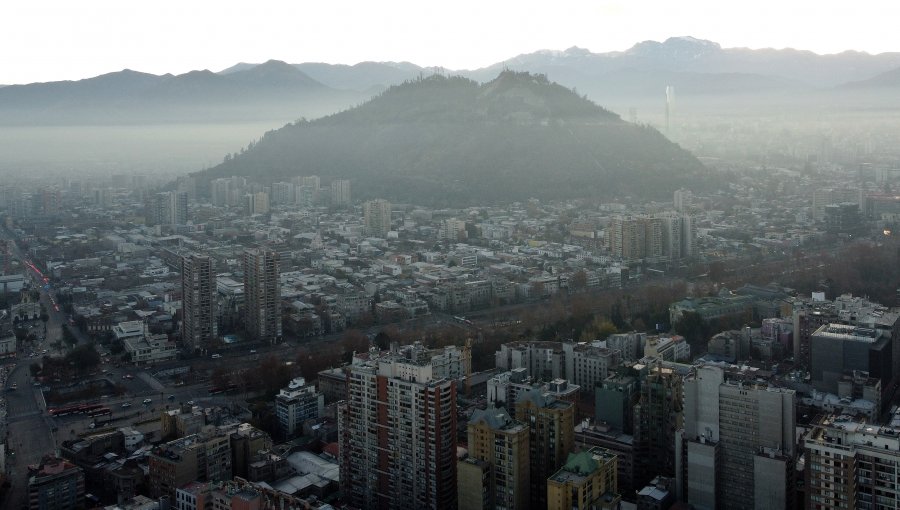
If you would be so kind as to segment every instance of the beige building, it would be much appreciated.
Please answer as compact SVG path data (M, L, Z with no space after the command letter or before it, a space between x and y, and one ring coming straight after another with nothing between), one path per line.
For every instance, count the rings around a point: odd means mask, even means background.
M504 408L490 408L483 410L475 410L468 424L468 456L485 462L489 465L486 485L464 486L461 480L459 487L460 494L471 491L486 492L490 508L504 508L508 510L527 509L529 505L530 482L529 473L529 428L524 424L513 419Z
M548 510L595 510L618 509L621 498L617 492L617 460L615 454L606 449L595 447L582 452L569 454L566 464L546 480Z

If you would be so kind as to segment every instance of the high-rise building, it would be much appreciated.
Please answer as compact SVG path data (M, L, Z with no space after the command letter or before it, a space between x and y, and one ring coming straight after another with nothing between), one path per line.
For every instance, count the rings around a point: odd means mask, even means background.
M171 224L183 225L187 223L188 219L188 194L185 192L177 192L171 191L158 193L150 196L145 210L146 222L149 225L173 225Z
M181 332L182 344L191 349L200 349L208 347L217 337L216 292L216 280L212 259L208 256L196 254L183 256L181 268L183 314Z
M682 377L671 369L655 363L641 374L639 403L633 408L635 475L634 487L642 487L650 482L657 475L675 477L675 433L682 428Z
M85 502L85 476L82 469L62 459L54 457L44 457L37 470L28 480L28 510L78 510L84 508Z
M212 205L221 206L229 205L229 200L231 185L231 179L225 178L218 178L220 179L215 179L210 182L210 194Z
M529 427L513 419L504 408L489 408L485 410L475 410L468 424L468 455L489 464L489 473L484 486L469 486L460 479L459 492L461 499L463 494L474 493L481 494L486 488L489 508L505 508L509 510L518 510L530 508L529 447Z
M564 465L546 480L547 502L546 509L551 510L613 510L619 508L621 499L617 486L617 459L615 454L603 448L595 447L576 453L570 453Z
M456 381L434 378L432 364L395 359L392 354L381 358L374 356L358 360L349 368L347 399L339 411L340 480L345 499L352 506L359 508L405 509L410 508L438 510L457 507Z
M264 248L245 249L243 257L245 322L246 331L253 340L274 343L281 339L282 329L278 264L278 253L272 249Z
M249 193L244 196L244 208L247 215L264 214L268 213L270 209L269 202L269 197L267 193L261 191L254 193Z
M687 212L691 210L693 199L693 195L691 191L683 188L680 188L673 193L673 205L675 210L679 212Z
M368 235L380 237L386 237L391 228L391 203L385 200L379 199L378 200L368 201L363 204L364 221Z
M532 390L519 395L516 407L516 419L529 427L529 454L530 500L533 508L547 508L547 479L557 470L564 465L574 445L574 427L575 407L572 403L546 396L539 390Z
M626 216L613 218L608 229L608 237L609 247L612 255L625 261L644 259L644 258L657 259L664 255L664 222L662 218L641 216L637 217Z
M791 508L795 454L795 391L759 383L752 374L731 370L727 374L721 367L705 365L696 368L683 382L684 399L683 404L684 428L676 433L676 486L679 499L699 509L720 509Z
M351 202L351 189L349 180L335 180L331 182L331 206L337 208L350 206Z
M680 215L670 213L660 217L662 224L662 254L672 260L678 260L682 258L682 220Z
M295 185L291 182L277 182L272 184L272 203L276 205L286 205L295 203Z
M613 256L625 260L636 260L644 257L645 231L643 227L636 218L628 217L616 217L611 220L609 230L610 234L608 239L610 250Z
M697 230L696 219L692 214L685 213L680 216L681 222L680 228L681 232L681 256L684 258L690 258L698 256L697 239Z
M285 437L291 437L301 430L305 420L318 419L324 409L324 395L316 391L315 385L307 384L304 378L300 377L292 380L287 388L281 389L275 400L276 414L281 434Z
M827 418L815 426L804 439L805 461L805 508L828 510L863 508L900 508L900 491L896 485L897 467L900 463L900 429L896 425L896 413L890 425L881 426L844 416Z

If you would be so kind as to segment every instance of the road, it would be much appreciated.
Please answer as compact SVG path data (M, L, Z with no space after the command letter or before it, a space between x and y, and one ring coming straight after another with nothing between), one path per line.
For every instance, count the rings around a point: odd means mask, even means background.
M15 452L8 459L12 485L0 507L18 510L27 500L27 466L38 463L44 454L52 452L55 448L55 438L51 430L49 421L42 409L43 400L39 388L33 387L28 369L29 359L20 359L11 374L4 389L8 408L8 417L9 447ZM19 388L13 391L9 389L14 382Z

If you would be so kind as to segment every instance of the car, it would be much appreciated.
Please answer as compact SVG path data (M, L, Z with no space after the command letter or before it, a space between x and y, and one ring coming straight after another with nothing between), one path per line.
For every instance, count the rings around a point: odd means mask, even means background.
M196 403L192 400L191 400L186 403L186 404L192 406Z
M122 408L126 408L131 407L132 404L129 402L124 402L121 406Z
M256 354L257 352L257 350L256 349L252 349L248 352L251 354Z
M152 404L152 399L148 398L147 398L143 400L143 404Z
M218 359L222 357L221 354L214 354L210 357L213 359Z
M170 400L175 400L176 396L173 394L172 394L167 397L169 401Z

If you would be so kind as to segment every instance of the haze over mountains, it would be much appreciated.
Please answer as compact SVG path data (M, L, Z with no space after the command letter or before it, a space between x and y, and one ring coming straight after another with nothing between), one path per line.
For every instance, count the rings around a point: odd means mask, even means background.
M785 97L831 101L838 93L844 98L873 90L900 87L900 53L871 54L850 51L828 56L797 50L722 48L717 43L686 37L674 37L663 42L645 41L623 52L595 53L575 47L562 51L543 51L520 55L482 69L453 71L425 68L406 62L365 62L354 65L334 65L318 63L288 64L274 60L261 64L241 63L217 73L205 70L178 75L155 75L127 70L78 81L7 86L0 89L0 124L127 124L153 122L210 122L256 120L290 121L301 117L315 118L358 103L394 84L437 72L463 76L482 82L493 79L503 69L540 73L603 104L620 106L658 102L666 85L673 85L680 98L717 98L733 96L761 99Z
M494 80L503 69L539 73L625 118L663 128L665 107L664 92L666 85L675 86L674 124L694 130L674 130L667 135L704 155L720 153L722 128L732 133L748 133L728 123L748 121L749 133L766 133L808 125L807 120L835 114L852 120L835 124L858 133L852 122L900 108L900 53L870 54L851 52L825 56L798 50L753 50L721 47L713 42L678 36L662 42L646 41L622 52L594 53L578 48L524 54L479 70L454 71L422 67L406 62L366 62L350 65L269 61L262 64L241 63L219 72L195 71L179 75L156 75L126 70L83 80L0 87L0 172L133 172L174 175L212 166L227 153L237 151L269 130L303 118L315 119L359 105L392 86L434 74L463 76L480 83ZM809 132L810 145L821 134ZM761 128L760 118L775 122ZM893 129L882 123L881 133ZM759 148L770 143L761 137Z
M382 197L417 203L452 204L523 200L530 198L610 197L638 193L644 196L666 197L676 188L689 185L701 190L714 184L715 178L689 153L669 141L656 130L622 121L618 116L542 76L506 71L483 85L465 78L436 75L391 87L381 95L353 109L310 122L299 122L268 133L248 150L225 160L221 165L197 174L199 189L209 189L203 184L216 177L245 174L265 183L300 175L317 174L330 178L351 178L359 198Z

